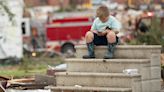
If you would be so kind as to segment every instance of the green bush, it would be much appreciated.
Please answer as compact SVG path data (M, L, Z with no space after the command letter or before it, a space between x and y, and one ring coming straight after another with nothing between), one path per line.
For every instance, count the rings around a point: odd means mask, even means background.
M152 21L151 26L148 32L144 33L142 33L138 31L137 30L137 34L136 39L130 41L128 44L141 45L141 44L150 45L162 45L163 49L164 47L164 31L160 23L160 19L158 18L153 18Z

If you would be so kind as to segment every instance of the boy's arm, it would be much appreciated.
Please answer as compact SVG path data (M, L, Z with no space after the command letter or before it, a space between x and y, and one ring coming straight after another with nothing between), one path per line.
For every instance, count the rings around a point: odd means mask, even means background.
M93 32L94 33L99 33L95 30L91 29L89 31Z
M114 17L112 24L112 29L117 35L120 31L120 30L122 27L121 23L116 19Z
M118 29L112 29L108 27L106 27L106 30L114 31L116 35L117 33L118 35L119 31Z
M97 18L93 21L93 23L90 30L91 31L95 33L97 33L96 29L97 30L96 24Z
M119 30L115 29L111 30L115 32L115 34L117 34L119 33Z

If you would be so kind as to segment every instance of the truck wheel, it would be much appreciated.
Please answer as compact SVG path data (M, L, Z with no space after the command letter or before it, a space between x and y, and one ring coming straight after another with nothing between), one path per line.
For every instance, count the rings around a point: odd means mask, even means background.
M62 48L61 52L67 56L67 57L71 57L74 56L75 50L74 45L72 44L65 44Z

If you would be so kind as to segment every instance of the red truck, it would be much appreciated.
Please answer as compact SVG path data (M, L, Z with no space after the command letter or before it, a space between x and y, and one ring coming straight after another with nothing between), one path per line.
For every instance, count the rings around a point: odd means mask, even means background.
M74 45L75 46L77 44L85 44L85 42L84 37L86 32L90 30L93 20L93 17L68 17L70 18L64 17L66 18L59 19L55 19L51 22L53 23L48 23L46 26L46 46L47 48L51 48L51 50L60 51L58 52L66 53L71 54L69 53L74 53L75 51Z

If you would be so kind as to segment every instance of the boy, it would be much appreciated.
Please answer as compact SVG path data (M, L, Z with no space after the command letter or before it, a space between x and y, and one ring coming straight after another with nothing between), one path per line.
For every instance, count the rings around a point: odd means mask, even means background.
M96 15L97 17L94 21L92 25L91 30L86 33L85 37L88 50L88 55L83 56L84 60L85 59L95 58L94 47L95 44L96 46L103 45L107 45L108 47L108 51L106 55L105 54L104 59L109 59L113 58L113 55L116 44L117 46L118 41L118 37L115 35L119 33L121 26L120 22L115 18L109 14L109 11L107 7L103 5L99 7L96 11Z

